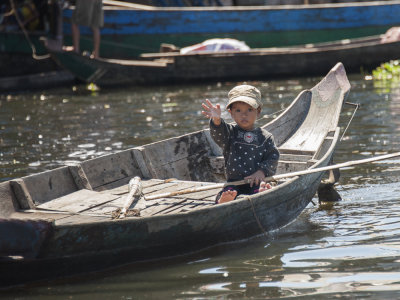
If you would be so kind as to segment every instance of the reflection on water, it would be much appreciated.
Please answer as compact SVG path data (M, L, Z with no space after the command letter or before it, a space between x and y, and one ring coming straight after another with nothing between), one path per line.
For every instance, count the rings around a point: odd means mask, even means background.
M315 206L311 204L297 220L267 239L262 237L240 243L224 245L185 257L147 265L129 265L110 271L72 279L7 291L2 294L11 298L37 299L45 297L92 299L154 299L255 298L259 299L304 297L313 299L326 298L397 299L400 295L400 158L343 169L337 189L343 201ZM92 94L79 87L75 89L60 89L38 93L29 93L0 96L0 126L1 132L0 181L55 167L69 161L79 161L206 127L208 122L200 114L200 105L205 97L216 103L224 103L228 91L235 83L206 85L178 86L101 91ZM400 151L400 88L378 85L359 76L351 76L352 89L348 101L362 104L335 155L335 163ZM304 80L278 81L265 83L255 82L264 95L264 114L270 114L286 107L301 89L312 87L318 78ZM353 111L346 105L341 118L347 122Z

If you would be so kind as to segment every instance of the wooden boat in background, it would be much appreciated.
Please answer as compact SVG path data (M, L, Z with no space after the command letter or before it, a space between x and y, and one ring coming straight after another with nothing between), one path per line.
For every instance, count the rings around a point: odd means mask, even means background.
M161 43L167 43L182 47L202 42L212 38L232 38L244 41L252 48L280 47L345 39L382 34L392 27L400 25L400 0L301 5L228 6L222 7L156 7L116 1L103 0L105 25L101 30L101 56L109 58L137 58L141 53L158 52ZM52 35L47 31L28 31L29 41L20 29L4 29L0 27L0 66L7 66L10 60L5 57L12 55L20 58L11 65L1 69L12 72L1 76L16 76L22 74L56 71L50 60L35 61L32 57L32 46L36 47L36 55L46 55L46 50L40 41L40 37ZM71 17L74 7L72 6L63 10L62 27L65 45L72 45L71 30ZM93 44L91 28L81 27L81 50L92 51ZM58 25L50 24L51 31L58 32ZM19 64L18 68L13 67L23 59L25 64ZM55 9L51 8L53 15Z
M135 176L142 178L144 196L148 199L156 194L170 193L197 187L208 188L216 182L224 182L223 158L220 150L213 142L207 129L145 145L64 167L0 183L0 285L20 284L25 282L98 270L123 263L158 259L185 254L219 244L248 238L279 229L293 221L309 203L317 191L323 172L318 172L280 180L274 188L251 196L241 196L233 202L215 205L215 197L220 188L216 188L179 195L169 194L158 199L145 201L142 197L134 208L142 206L139 215L118 219L112 219L112 213L123 206L128 192L128 182ZM313 89L303 91L280 116L263 126L273 134L281 154L277 174L326 166L330 162L339 137L338 123L343 102L350 88L343 65L339 63Z
M104 20L105 24L101 31L101 56L112 58L132 58L147 52L158 52L161 43L169 43L181 47L198 43L211 38L231 38L245 41L250 48L258 48L275 47L314 43L382 34L392 27L400 25L400 4L399 0L300 5L231 6L221 7L159 7L122 3L125 6L109 5L117 2L104 0ZM64 11L64 22L63 30L65 38L64 44L71 45L71 32L70 23L73 7ZM92 51L92 34L89 28L82 28L82 50Z
M267 79L281 77L306 76L321 76L325 74L339 61L346 65L347 72L356 72L372 70L383 62L399 58L400 41L382 43L382 35L369 37L325 43L304 45L296 47L278 48L252 49L248 51L238 51L206 52L190 54L168 53L155 53L143 54L140 60L134 60L100 59L96 60L69 52L52 52L52 56L59 65L68 70L78 78L86 82L93 82L101 86L123 85L130 84L136 85L149 84L194 82L195 81Z

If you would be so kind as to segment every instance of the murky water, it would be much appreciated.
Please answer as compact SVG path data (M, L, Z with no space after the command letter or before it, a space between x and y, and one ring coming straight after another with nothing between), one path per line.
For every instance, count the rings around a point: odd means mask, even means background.
M1 292L1 296L12 299L202 299L253 298L257 299L280 298L335 299L339 297L366 299L395 299L400 297L400 157L390 160L343 169L337 189L344 201L332 204L310 205L297 220L268 239L261 237L254 240L222 246L167 262L142 265L129 265L105 272ZM0 181L22 176L56 167L68 161L78 161L207 127L207 121L200 115L200 105L204 98L223 103L227 93L236 83L224 83L187 86L177 86L88 91L84 85L40 92L30 92L0 96ZM389 85L366 80L361 76L350 76L352 88L348 101L362 104L336 152L335 159L336 163L400 151L400 84ZM262 90L265 106L264 113L269 114L285 108L301 90L312 87L320 78L264 82L251 82ZM342 116L343 128L353 112L353 106L345 106Z

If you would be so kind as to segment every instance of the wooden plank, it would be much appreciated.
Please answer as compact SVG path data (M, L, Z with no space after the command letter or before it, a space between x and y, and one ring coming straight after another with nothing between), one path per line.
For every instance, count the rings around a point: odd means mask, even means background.
M67 195L77 190L77 187L74 181L70 172L69 167L63 167L28 176L22 178L32 198L33 202L37 205L44 203L62 196Z
M285 161L291 161L306 162L312 158L312 155L298 154L293 154L281 153L280 156L280 160Z
M197 209L199 209L216 205L214 201L193 200L188 198L183 202L182 202L160 212L158 213L161 214L177 214L191 211Z
M192 200L192 199L199 200L205 199L205 198L213 196L213 195L216 196L221 189L219 188L215 189L213 189L200 192L193 193L182 195L180 196L184 196L189 199Z
M182 199L162 198L164 199L159 199L159 201L154 201L143 210L142 211L143 216L153 216L161 213L166 210L167 210L176 205L178 205L186 201L186 199Z
M321 147L320 148L313 158L316 160L321 159L326 152L327 152L329 148L332 144L334 140L332 136L326 136L322 143ZM331 135L334 135L335 133L335 131L332 131L327 134ZM336 134L339 134L339 129L337 129L336 132L337 132Z
M169 182L165 183L161 183L159 184L146 187L143 188L143 193L146 197L147 196L154 194L158 194L159 192L172 186L175 187L176 187L177 184L172 182Z
M18 203L20 208L23 209L31 209L35 208L32 198L23 180L21 179L16 179L11 181L10 182L11 186Z
M147 188L144 192L145 196L149 196L161 193L166 193L170 192L179 191L195 187L196 186L195 182L172 182L167 186L163 187L150 193Z
M124 178L114 181L98 187L97 186L96 191L106 191L121 187L122 186L126 186L129 182L129 180L133 177L124 177Z
M92 186L91 186L87 177L81 165L82 164L70 164L72 165L68 165L70 171L76 185L77 185L78 189L84 189L93 190Z
M97 189L102 186L126 178L131 178L135 176L141 177L142 175L138 165L131 150L126 150L120 152L103 156L82 162L81 165L93 189Z
M20 205L17 203L18 201L12 189L11 184L10 182L4 182L0 183L0 218L5 217L7 217L18 209Z
M159 186L167 182L165 180L153 179L152 179L150 180L141 180L143 189L147 189L148 190L151 188ZM128 193L128 186L129 180L125 185L121 185L117 187L109 189L108 192L115 195L123 195Z
M283 174L298 171L307 169L309 165L308 166L308 162L303 162L283 161L279 161L276 174Z
M180 201L178 202L173 205L171 205L168 207L160 211L158 211L157 215L161 215L174 214L180 213L184 207L192 206L191 205L192 201L188 201L188 199L184 198Z
M199 131L193 133L151 144L146 146L146 148L142 151L146 164L151 167L151 171L153 171L156 178L178 178L182 180L207 181L214 181L207 154L212 152L207 139L203 131Z
M153 175L150 170L150 165L149 167L146 163L142 152L144 149L143 147L137 147L133 149L132 150L132 151L140 169L143 177L142 179L145 178L149 178L153 177Z
M42 209L60 211L70 212L75 213L86 211L91 208L96 207L120 198L119 196L114 195L106 193L101 193L84 189L53 200L37 206L38 208Z

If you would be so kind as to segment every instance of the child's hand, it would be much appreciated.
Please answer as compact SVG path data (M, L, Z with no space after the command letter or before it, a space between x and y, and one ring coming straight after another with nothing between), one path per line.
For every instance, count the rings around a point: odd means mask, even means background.
M257 171L251 175L244 178L244 179L249 180L249 183L251 187L254 185L258 185L264 180L265 176L264 172L260 170Z
M202 111L202 114L209 118L212 118L215 125L219 125L221 117L221 109L219 104L215 104L217 105L215 106L207 99L206 98L205 103L202 103L202 108L203 106L204 111Z

